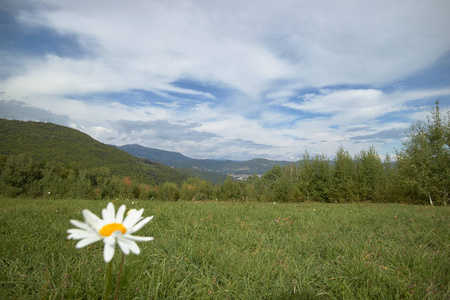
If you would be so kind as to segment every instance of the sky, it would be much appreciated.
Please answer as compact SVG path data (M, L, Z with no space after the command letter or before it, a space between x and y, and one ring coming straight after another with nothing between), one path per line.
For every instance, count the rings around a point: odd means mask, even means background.
M381 157L394 154L401 149L406 130L419 119L424 121L438 98L443 114L450 110L450 0L369 1L233 0L85 1L35 0L31 1L1 0L0 5L0 118L52 122L77 129L104 143L115 145L138 144L148 147L178 152L193 158L244 160L259 158L296 161L307 151L311 154L326 154L331 160L341 145L353 155L373 146Z

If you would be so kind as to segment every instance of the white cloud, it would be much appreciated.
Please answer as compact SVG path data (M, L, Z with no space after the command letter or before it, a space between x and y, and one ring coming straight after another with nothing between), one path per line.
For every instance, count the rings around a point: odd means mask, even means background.
M64 34L74 34L79 42L92 52L92 56L78 60L50 56L30 65L26 73L8 81L3 86L11 95L25 87L31 91L53 93L68 93L104 90L123 90L132 88L151 89L170 89L170 82L186 77L209 82L220 83L253 96L273 87L276 81L281 79L295 82L295 87L351 83L380 84L395 81L428 65L445 53L450 48L450 37L445 29L450 26L448 15L450 4L446 1L387 1L383 2L355 1L310 3L306 1L288 1L282 5L275 1L256 2L248 1L233 1L222 3L167 1L136 1L131 4L118 1L101 2L81 1L44 1L53 9L23 12L19 19L26 24L45 26Z
M352 144L357 136L374 137L393 135L405 126L404 120L379 120L391 114L399 113L405 118L417 116L424 110L408 106L414 101L450 95L449 87L386 92L384 87L406 80L450 52L449 18L450 2L444 0L420 1L282 1L195 1L65 1L29 1L29 7L10 4L12 12L20 8L17 20L31 32L41 27L76 41L86 54L76 57L49 52L45 55L7 53L0 62L8 67L1 72L0 89L10 97L56 115L65 115L71 123L103 141L155 143L167 150L186 149L181 153L207 157L242 157L248 155L295 156L306 148L331 154L341 142L354 150L371 144ZM140 124L159 124L165 131L160 134L147 130L121 131L113 124L121 119L132 128ZM126 95L119 99L107 98L114 93L137 94L142 93L132 105ZM219 87L229 93L224 96L201 86ZM201 84L181 87L174 83L184 80ZM186 139L176 138L177 129L186 135Z
M358 89L350 90L321 90L320 94L309 94L305 95L296 101L285 101L282 106L302 111L318 114L328 114L330 119L335 126L339 126L351 124L365 123L373 121L377 118L393 112L409 110L407 103L415 100L450 95L450 89L437 89L395 92L387 94L380 90L370 89Z

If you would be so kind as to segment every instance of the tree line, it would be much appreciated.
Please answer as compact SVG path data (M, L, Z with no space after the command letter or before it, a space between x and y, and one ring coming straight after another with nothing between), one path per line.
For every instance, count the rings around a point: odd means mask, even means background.
M343 147L339 147L332 160L323 154L312 155L305 150L300 161L287 166L275 166L262 176L254 175L243 181L235 181L229 176L223 184L215 185L199 178L189 178L181 183L166 182L158 185L151 185L138 182L129 177L116 176L106 167L87 169L82 169L73 163L68 164L39 162L23 155L0 156L0 195L7 197L41 197L64 198L105 199L123 198L147 200L155 199L168 201L185 200L201 201L206 200L236 201L287 202L317 201L322 202L359 202L364 201L390 203L397 202L415 204L446 205L448 201L450 182L450 114L445 115L441 114L437 100L427 120L415 123L408 129L406 138L402 143L402 149L396 152L396 160L392 161L388 154L383 160L373 146L353 156Z

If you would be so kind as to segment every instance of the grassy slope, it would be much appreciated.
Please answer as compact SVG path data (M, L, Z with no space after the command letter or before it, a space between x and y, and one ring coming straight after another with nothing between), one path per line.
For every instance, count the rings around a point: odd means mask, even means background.
M0 154L11 155L23 154L36 160L45 161L54 161L64 163L74 163L81 169L88 169L96 167L108 167L115 175L122 176L130 176L139 181L152 184L162 183L169 181L180 183L182 180L187 179L187 175L162 165L153 162L140 160L127 153L112 146L106 145L95 140L86 134L74 129L50 123L38 122L31 122L15 121L0 119Z
M178 298L243 299L329 298L358 299L445 299L450 297L450 207L427 208L422 206L348 204L343 205L306 203L302 204L277 204L202 202L140 202L120 201L129 207L145 208L145 215L155 215L154 219L145 227L139 231L139 235L156 237L154 241L140 244L141 256L131 255L126 257L119 299L174 299ZM102 257L102 244L98 243L79 250L75 248L75 241L66 241L66 230L71 227L69 219L82 219L81 209L88 208L98 215L107 203L103 201L68 201L0 199L0 298L98 298L103 294L105 267ZM116 251L114 275L121 257Z

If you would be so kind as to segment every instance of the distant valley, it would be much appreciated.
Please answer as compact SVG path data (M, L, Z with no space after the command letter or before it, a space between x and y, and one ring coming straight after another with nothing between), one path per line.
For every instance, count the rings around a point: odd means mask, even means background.
M274 166L277 165L283 166L293 163L289 161L275 161L266 159L258 158L246 161L219 160L209 159L195 159L184 156L180 153L150 148L135 144L127 144L129 145L117 146L117 148L125 151L134 156L156 162L166 166L185 171L188 169L197 170L201 172L209 172L202 175L206 176L219 175L224 176L228 175L240 180L244 179L253 174L262 175ZM199 177L199 173L195 176Z

